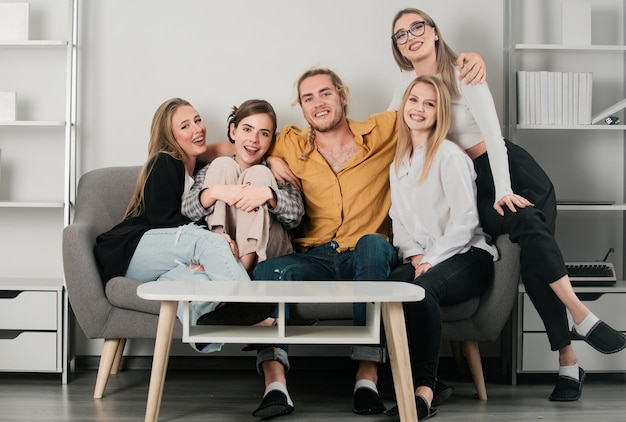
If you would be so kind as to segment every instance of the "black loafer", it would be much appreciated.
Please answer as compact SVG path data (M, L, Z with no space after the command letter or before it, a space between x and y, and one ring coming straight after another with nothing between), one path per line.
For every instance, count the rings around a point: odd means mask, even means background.
M288 402L287 396L280 390L272 390L264 396L260 405L253 411L252 415L255 417L259 417L265 420L279 416L287 415L291 413L296 409L291 405Z
M579 379L577 380L570 377L559 375L554 389L552 393L549 397L549 401L575 401L579 399L582 392L582 388L585 378L585 371L579 366Z
M604 322L600 320L593 326L586 336L583 336L577 333L574 327L572 327L572 338L583 340L595 349L605 354L610 354L618 352L622 350L626 347L626 336L620 332L614 329Z
M385 412L386 408L378 393L370 388L366 387L360 387L354 391L353 398L353 411L355 414L366 415L380 414Z

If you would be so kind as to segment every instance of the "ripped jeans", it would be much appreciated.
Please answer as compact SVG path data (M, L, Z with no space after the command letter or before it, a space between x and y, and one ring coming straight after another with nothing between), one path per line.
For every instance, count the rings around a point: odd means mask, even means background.
M221 280L245 281L250 279L241 262L235 260L230 247L225 237L211 232L192 223L187 225L173 228L153 229L146 232L136 248L125 276L144 282L159 280L202 280L206 281ZM190 320L193 326L200 316L215 309L219 302L191 302L190 307L191 311ZM200 351L207 352L218 350L222 345L216 344L205 347ZM198 271L189 268L189 264L198 264L203 266L206 271ZM177 311L177 317L182 321L182 305L180 302Z

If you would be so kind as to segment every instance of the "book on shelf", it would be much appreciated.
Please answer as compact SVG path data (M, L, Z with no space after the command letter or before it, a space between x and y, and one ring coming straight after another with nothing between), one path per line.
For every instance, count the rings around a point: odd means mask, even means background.
M516 79L517 83L518 107L518 123L530 125L583 125L592 123L591 112L592 88L593 82L592 73L586 72L566 72L526 71L517 71Z

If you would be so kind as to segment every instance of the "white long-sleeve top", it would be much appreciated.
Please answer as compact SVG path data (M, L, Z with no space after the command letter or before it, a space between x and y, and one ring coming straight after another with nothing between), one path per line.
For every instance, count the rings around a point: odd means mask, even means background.
M495 187L495 203L499 201L503 196L513 194L510 177L507 151L502 135L501 128L491 93L487 83L472 85L468 85L458 79L458 69L456 75L456 82L461 98L453 98L451 107L452 117L451 127L448 133L447 138L465 150L476 145L482 141L485 141L488 156ZM403 71L396 86L389 110L396 110L400 109L403 93L416 76L413 71Z
M423 168L425 145L414 148L412 164L409 163L408 154L402 159L397 176L393 162L390 167L391 207L389 215L392 219L393 243L399 250L399 258L405 262L413 255L423 254L422 263L428 263L434 266L455 255L466 252L473 246L486 250L493 255L495 261L498 257L497 249L492 245L488 244L479 222L476 200L475 174L472 161L458 146L449 141L444 141L438 151L426 179L422 182L418 183Z

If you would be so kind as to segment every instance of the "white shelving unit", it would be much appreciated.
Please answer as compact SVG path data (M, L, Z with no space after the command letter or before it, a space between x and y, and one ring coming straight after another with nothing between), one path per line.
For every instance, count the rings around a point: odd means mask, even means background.
M626 4L623 0L587 0L591 5L591 45L562 45L561 10L574 0L507 0L505 8L505 77L507 84L507 124L505 130L507 138L528 150L542 166L554 183L558 200L599 202L595 204L558 205L556 236L566 261L592 261L602 259L609 247L616 250L609 260L614 262L618 279L625 278L624 249L625 241L624 230L626 153L624 145L626 128L623 110L617 113L623 124L567 125L521 125L517 123L517 99L516 72L520 70L536 71L593 72L592 115L626 98L625 81L625 43L624 28ZM542 324L521 285L516 318L513 351L513 378L518 373L553 372L557 370L557 360L550 348ZM614 327L625 331L626 307L625 282L621 279L616 286L574 288L580 298L603 319L614 321ZM600 372L626 371L626 361L622 358L600 356L587 350L584 343L575 341L574 347L585 370Z
M55 372L61 374L62 382L66 383L72 362L69 344L69 305L64 286L61 256L61 236L63 227L70 222L76 182L76 116L78 0L29 0L29 40L0 40L0 91L17 91L17 121L0 121L0 148L3 152L0 179L0 249L0 313L4 322L0 325L0 371L21 372ZM26 316L43 322L23 325L20 320ZM39 356L35 359L25 359L33 348Z

